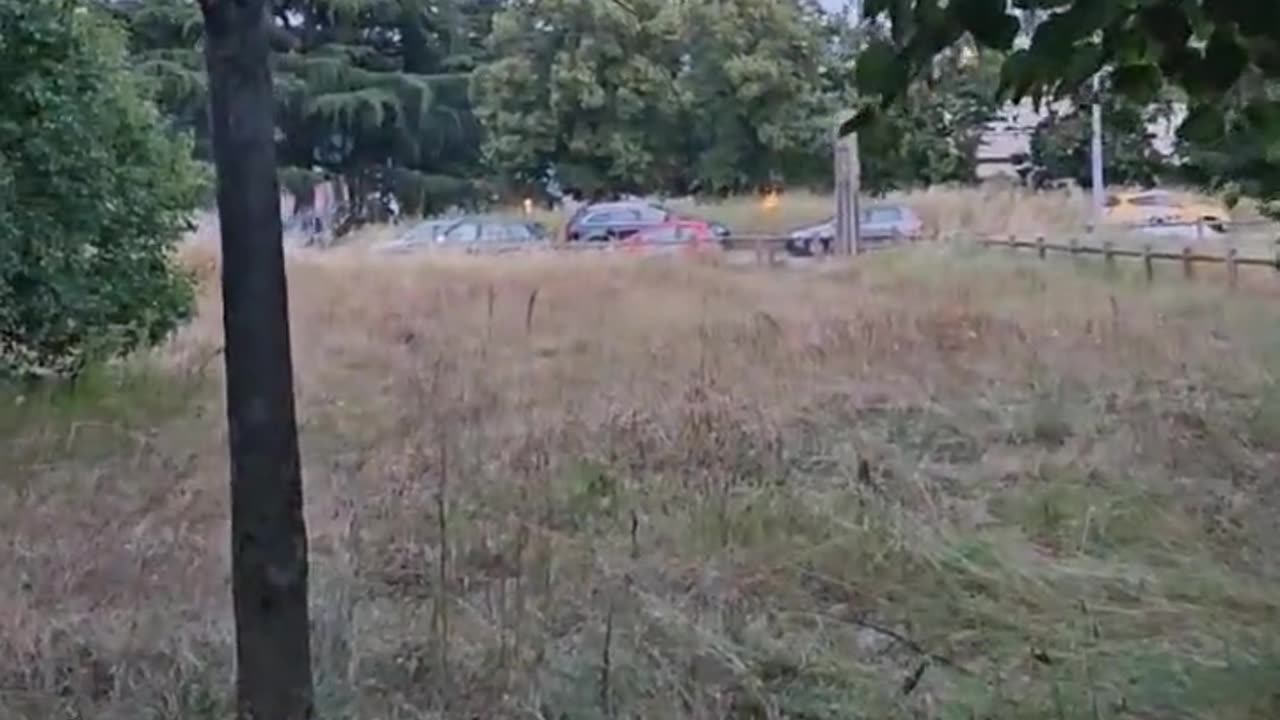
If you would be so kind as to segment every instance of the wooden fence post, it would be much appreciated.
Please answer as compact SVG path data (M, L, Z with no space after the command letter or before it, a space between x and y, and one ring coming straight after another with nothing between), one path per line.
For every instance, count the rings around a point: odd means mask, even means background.
M1044 260L1047 258L1046 243L1044 235L1037 235L1036 240L1037 252L1039 259Z
M1143 246L1143 261L1145 278L1148 285L1152 284L1154 280L1154 264L1152 256L1152 245L1149 243Z
M1103 242L1103 250L1106 267L1108 273L1113 273L1115 270L1115 259L1113 242L1108 240Z
M1184 246L1182 249L1182 256L1183 274L1185 279L1189 280L1193 278L1194 274L1192 256L1192 249L1188 246Z
M1231 246L1226 253L1226 263L1228 278L1228 287L1233 290L1238 286L1238 276L1237 249Z

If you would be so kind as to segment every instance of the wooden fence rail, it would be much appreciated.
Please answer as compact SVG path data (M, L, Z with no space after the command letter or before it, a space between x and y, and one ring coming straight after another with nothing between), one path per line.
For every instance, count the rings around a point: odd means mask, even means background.
M1190 246L1183 246L1179 251L1157 250L1150 244L1146 244L1139 249L1120 247L1109 241L1098 245L1083 245L1074 239L1065 244L1046 241L1042 236L1032 241L1022 240L1012 237L1005 239L985 239L980 241L983 246L1035 250L1040 259L1046 259L1049 253L1065 253L1074 256L1102 256L1108 267L1113 267L1117 258L1139 259L1143 263L1145 279L1149 282L1154 282L1154 266L1157 261L1181 263L1183 277L1190 279L1194 277L1194 268L1198 264L1225 265L1229 286L1234 289L1238 285L1239 267L1268 267L1280 272L1280 241L1277 241L1275 254L1270 258L1240 256L1236 248L1230 247L1221 255L1208 254L1196 251Z

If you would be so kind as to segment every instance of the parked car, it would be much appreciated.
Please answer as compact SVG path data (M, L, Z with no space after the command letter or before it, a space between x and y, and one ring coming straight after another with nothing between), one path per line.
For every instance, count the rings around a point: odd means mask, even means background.
M904 240L914 241L919 239L923 232L923 222L911 208L897 204L876 204L861 208L860 239L863 243L874 244ZM789 233L786 248L792 255L809 256L820 250L827 251L833 246L835 237L835 218L821 223L796 229Z
M583 206L570 218L565 229L565 240L569 242L605 242L624 239L641 230L680 220L694 220L661 205L647 201L630 200L624 201L597 203ZM730 233L729 229L721 223L705 221L717 238L727 237Z
M430 248L459 248L474 251L497 251L520 248L546 241L549 235L541 224L501 218L472 216L428 220L421 222L396 239L375 247L377 251L387 253L404 253Z
M1199 225L1216 232L1226 232L1230 217L1226 207L1218 203L1203 201L1190 196L1163 190L1116 193L1107 198L1104 213L1104 223L1116 225L1156 227L1163 226L1185 226L1194 229Z
M624 247L640 252L667 252L681 250L697 252L717 248L719 239L712 224L705 221L697 220L678 219L638 230L623 241Z

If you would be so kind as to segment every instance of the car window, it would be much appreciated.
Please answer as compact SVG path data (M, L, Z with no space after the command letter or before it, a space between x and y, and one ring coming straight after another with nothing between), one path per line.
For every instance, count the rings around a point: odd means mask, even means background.
M646 205L634 211L636 219L646 222L660 222L666 220L669 213L664 209L660 207Z
M480 227L480 241L488 243L499 243L508 240L508 229L505 225L493 223L486 223Z
M872 208L867 211L864 217L864 221L871 224L887 224L899 222L902 218L902 214L899 208L892 207L883 207L879 208Z
M600 224L613 224L631 222L635 221L639 215L636 211L620 209L616 210L599 211L590 215L585 219L583 224L593 225Z
M1131 198L1130 204L1141 207L1177 207L1179 204L1173 196L1161 193L1155 194L1139 195Z
M473 242L478 239L479 227L474 223L463 222L456 225L444 233L445 241L452 243L464 243Z
M534 239L534 231L528 224L517 224L505 225L507 241L525 242Z
M407 234L400 241L406 244L411 244L431 242L435 240L437 235L441 233L454 223L452 221L434 221L422 223L415 227Z

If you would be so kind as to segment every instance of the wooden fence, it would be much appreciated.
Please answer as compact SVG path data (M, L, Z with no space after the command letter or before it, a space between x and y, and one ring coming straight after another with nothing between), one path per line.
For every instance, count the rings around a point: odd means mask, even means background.
M786 247L791 238L784 236L765 235L757 236L747 236L741 235L720 239L720 246L726 250L752 251L757 263L762 264L774 265L780 262L779 258L787 253ZM859 254L906 246L914 242L906 240L879 240L874 242L866 242L860 245ZM833 239L829 246L829 250L824 251L820 242L815 237L811 244L813 257L839 256L842 252Z
M1229 286L1234 289L1238 284L1240 267L1266 267L1280 272L1280 241L1277 241L1275 253L1272 257L1255 257L1241 256L1235 247L1228 247L1223 254L1210 254L1194 249L1191 245L1182 246L1179 251L1157 250L1150 242L1139 249L1117 246L1109 240L1098 245L1084 245L1073 239L1066 244L1049 242L1042 236L1030 242L1011 237L1007 239L983 239L980 244L989 247L1034 250L1040 259L1046 259L1050 253L1065 253L1074 257L1089 256L1102 256L1108 268L1114 268L1117 258L1141 260L1146 281L1153 282L1156 262L1171 262L1181 264L1183 278L1192 279L1195 275L1195 266L1201 264L1225 266Z

